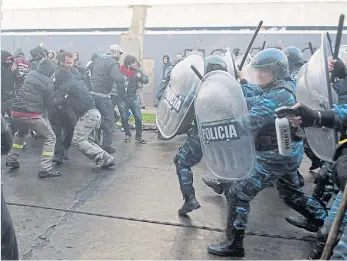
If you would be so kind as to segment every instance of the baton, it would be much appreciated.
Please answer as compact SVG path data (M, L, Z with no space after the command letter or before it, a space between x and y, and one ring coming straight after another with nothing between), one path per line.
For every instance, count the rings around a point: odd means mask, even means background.
M342 13L339 18L339 21L337 33L335 43L335 50L334 48L333 58L336 59L338 58L339 50L341 42L342 35L344 22L344 16Z
M311 55L315 54L314 53L314 50L311 42L308 43L309 47L310 51L311 51Z
M347 207L347 185L346 183L344 190L344 191L339 208L333 223L330 231L322 254L320 260L328 260L329 256L330 256L337 239L341 224L343 220Z
M258 33L261 28L261 27L263 23L263 21L261 20L258 25L249 44L245 53L239 66L239 70L241 71L244 64L249 53L251 48Z
M332 42L329 32L327 32L327 36L330 47L331 53L333 54Z
M266 41L264 41L262 46L261 50L264 50L265 49Z
M194 65L191 65L191 68L196 75L197 75L200 80L202 80L203 77Z

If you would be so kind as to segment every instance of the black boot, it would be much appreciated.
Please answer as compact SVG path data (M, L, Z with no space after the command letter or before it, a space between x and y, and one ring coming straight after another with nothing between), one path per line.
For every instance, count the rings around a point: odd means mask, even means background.
M224 191L224 189L222 183L220 181L213 179L208 178L210 177L204 176L202 179L202 180L207 186L211 188L218 194L222 194Z
M285 220L289 223L299 228L302 228L310 232L317 232L320 227L324 225L324 220L320 220L315 218L314 217L308 210L301 206L295 205L291 202L285 201L286 204L302 215L303 216L299 216L293 217L294 216L289 217L285 217Z
M313 161L312 162L312 163L309 169L311 171L312 171L321 167L321 162L319 160L315 160Z
M229 205L228 212L228 217L226 235L227 239L219 244L215 244L209 245L207 249L210 254L221 256L244 257L245 251L243 245L244 234L244 230L237 230L233 225L237 214L236 209L236 204L235 199L228 201Z
M58 165L63 163L64 157L61 155L54 155L52 162L54 162L58 164Z
M40 179L41 178L56 177L60 176L62 175L61 171L53 171L53 169L52 169L48 171L39 171L38 175Z
M307 259L310 260L319 260L323 252L328 235L331 227L329 226L322 226L319 230L316 236L316 241Z
M244 230L237 230L232 227L232 224L229 224L227 230L227 239L219 244L215 244L209 245L207 249L210 254L221 256L240 257L244 257L245 255L245 251L243 245L244 234Z
M20 163L17 161L6 161L6 166L11 168L13 169L20 168Z
M199 203L195 197L195 192L194 188L183 190L182 188L182 192L184 199L184 203L182 207L178 210L178 214L181 215L185 215L190 212L191 212L196 209L200 208L200 204Z

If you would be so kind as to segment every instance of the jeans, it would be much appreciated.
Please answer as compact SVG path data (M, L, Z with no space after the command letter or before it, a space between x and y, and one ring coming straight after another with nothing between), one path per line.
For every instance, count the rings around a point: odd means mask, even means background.
M135 119L136 134L136 138L141 138L142 136L142 117L140 109L140 105L137 97L136 94L135 95L127 98L127 100L119 100L118 103L118 107L120 112L122 125L127 136L131 136L131 134L128 121L128 113L129 109L130 109Z

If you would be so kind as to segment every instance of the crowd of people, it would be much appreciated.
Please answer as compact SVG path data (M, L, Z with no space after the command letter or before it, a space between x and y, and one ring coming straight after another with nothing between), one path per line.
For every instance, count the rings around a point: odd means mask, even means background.
M144 145L146 141L142 138L142 118L141 111L143 107L141 95L141 88L148 83L148 78L142 71L139 61L133 55L125 55L124 62L121 66L119 61L124 52L118 44L112 44L107 53L100 56L94 53L85 67L79 59L79 54L60 50L56 52L38 46L30 51L31 59L27 60L22 50L18 49L11 53L3 49L1 54L2 76L2 97L1 111L3 116L8 115L10 122L10 127L14 136L14 143L6 159L6 166L13 168L20 168L19 156L25 144L24 139L30 131L34 137L42 137L44 142L38 176L42 178L60 176L61 172L53 170L52 162L59 164L68 159L68 151L71 145L75 147L88 158L95 161L95 169L109 167L115 164L114 154L117 150L112 147L113 135L116 121L120 118L125 134L125 142L131 142L131 134L128 114L130 110L135 120L136 130L135 141ZM117 106L120 116L117 112Z
M39 46L31 51L32 60L26 61L23 52L17 50L12 54L6 51L2 51L1 63L2 67L2 114L7 113L11 120L10 128L14 134L13 148L7 147L6 167L20 168L19 156L24 144L24 139L30 130L44 139L44 144L38 174L40 178L61 176L61 172L53 170L52 161L60 164L68 158L68 150L71 144L89 159L95 162L94 169L107 168L115 165L115 159L112 155L116 150L112 146L113 133L117 116L113 107L118 106L120 117L125 134L125 142L131 142L131 134L128 121L128 113L130 109L134 115L136 128L135 140L142 145L146 143L142 136L141 104L138 97L138 90L148 82L148 77L141 71L139 62L134 56L128 55L124 58L124 64L120 66L119 61L124 52L118 44L110 45L109 52L99 57L94 53L91 60L85 67L80 63L78 53L47 51ZM250 178L242 181L228 182L203 176L204 183L218 194L224 194L228 203L228 214L225 241L208 246L208 252L214 255L240 257L246 255L243 244L250 208L250 203L260 191L274 184L285 203L302 216L296 217L287 217L286 220L293 225L317 233L317 241L308 259L320 259L336 210L340 204L345 182L345 157L334 166L335 170L340 168L343 174L336 174L334 180L340 191L335 200L332 208L329 212L319 198L306 195L302 192L304 181L299 171L305 152L312 162L311 170L326 166L332 171L332 164L317 158L306 141L301 137L296 137L291 144L292 151L288 157L279 154L275 127L276 109L285 106L289 107L296 106L300 116L292 119L293 125L316 126L323 126L345 132L347 75L346 62L330 60L330 70L334 80L332 86L339 96L339 104L331 111L314 111L303 105L296 105L296 94L297 76L305 62L302 53L297 47L288 47L282 50L270 48L260 51L253 59L249 68L255 72L257 82L248 82L244 71L238 71L235 76L242 88L243 94L249 108L249 117L255 142L256 156L256 166ZM187 139L173 158L184 202L178 213L183 216L201 207L196 198L191 168L200 162L203 156L201 141L196 119L190 121ZM161 100L165 99L173 70L185 58L179 52L171 63L168 56L163 57L163 74L157 98ZM215 71L230 72L222 53L204 58L205 74ZM347 221L341 227L340 237L331 259L346 259ZM158 130L158 138L163 135Z

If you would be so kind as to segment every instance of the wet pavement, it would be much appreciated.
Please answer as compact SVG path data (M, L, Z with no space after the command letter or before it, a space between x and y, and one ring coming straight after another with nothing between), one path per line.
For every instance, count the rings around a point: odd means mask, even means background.
M193 168L197 198L202 207L185 218L177 216L177 210L183 203L173 162L173 158L178 148L184 142L184 135L169 141L158 140L154 132L144 132L144 138L148 139L148 144L124 143L124 135L117 130L114 145L117 149L118 164L114 168L97 173L91 170L93 163L74 149L70 149L70 159L60 167L63 172L63 177L39 180L37 176L37 166L41 149L41 142L28 137L26 146L21 157L21 168L13 172L6 168L2 159L2 179L4 192L16 230L21 258L26 259L182 259L222 259L208 254L206 250L207 245L224 239L224 233L226 218L226 201L224 197L216 194L202 183L201 178L207 171L203 163ZM310 250L315 235L287 224L283 217L295 213L282 202L274 188L268 188L257 196L253 201L245 243L246 259L304 259ZM304 191L311 192L313 187L309 173ZM304 161L301 170L303 174L308 173L308 161Z

